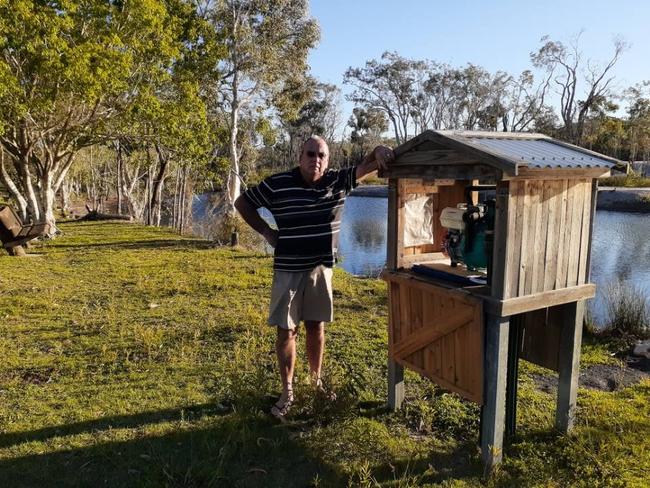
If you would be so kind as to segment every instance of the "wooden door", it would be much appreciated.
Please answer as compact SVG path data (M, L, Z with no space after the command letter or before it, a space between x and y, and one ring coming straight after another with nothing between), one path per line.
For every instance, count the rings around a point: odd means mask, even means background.
M389 285L389 354L394 361L427 377L442 387L455 392L479 405L483 403L483 324L482 301L461 291L437 286L401 273L388 273L383 274Z

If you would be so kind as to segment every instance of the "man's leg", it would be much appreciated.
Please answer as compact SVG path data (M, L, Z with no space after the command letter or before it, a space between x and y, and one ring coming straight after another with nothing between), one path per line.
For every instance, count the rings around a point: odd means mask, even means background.
M278 403L283 403L288 400L292 400L293 391L292 384L296 353L296 343L297 329L291 330L277 327L276 350L283 390Z
M321 376L321 370L323 358L325 341L324 328L324 323L315 321L305 321L306 333L306 350L311 376L314 381L318 380Z

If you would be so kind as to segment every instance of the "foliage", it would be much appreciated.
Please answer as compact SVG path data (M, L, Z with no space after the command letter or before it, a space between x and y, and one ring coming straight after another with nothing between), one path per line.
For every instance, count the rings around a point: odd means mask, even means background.
M272 263L268 256L229 248L215 248L207 241L183 238L165 229L109 222L103 223L61 223L65 235L34 250L42 256L23 260L0 255L0 396L0 475L7 486L87 485L134 486L520 486L635 486L650 469L650 383L646 381L621 391L609 393L578 390L577 427L571 436L558 436L551 431L555 398L536 389L528 372L521 372L517 436L507 449L502 468L485 480L476 446L478 408L407 371L405 409L394 414L384 409L386 372L386 287L382 281L355 278L339 270L335 271L336 316L329 328L325 376L340 394L335 404L321 405L312 400L301 335L296 383L300 399L288 424L280 425L265 413L280 390L275 366L274 331L265 324Z
M0 142L13 162L13 172L3 171L3 179L24 215L34 220L46 220L54 225L53 208L54 196L61 186L79 150L107 139L117 120L131 110L152 119L170 121L161 127L174 133L186 128L171 122L169 115L160 118L164 108L159 97L162 84L169 80L176 60L183 59L183 66L188 65L187 47L194 39L186 35L190 31L191 7L177 0L140 0L132 2L70 1L44 3L27 0L7 0L0 4L0 76L4 89L0 94ZM193 103L189 113L195 114L195 85L186 77L179 85L177 101ZM180 112L177 103L172 113ZM32 183L31 174L38 180Z
M244 134L240 134L240 118L257 119L256 115L263 112L273 104L278 105L285 112L295 112L302 104L299 97L295 97L291 90L284 90L285 85L294 86L304 80L307 68L306 61L308 52L318 41L319 29L315 20L309 17L306 0L279 1L275 0L225 0L209 4L205 14L218 36L225 41L226 54L218 66L221 76L215 91L215 108L228 116L230 168L226 180L230 211L235 200L239 196L241 187L240 148Z
M355 107L352 114L347 124L352 130L350 136L350 141L352 149L352 156L353 160L361 161L365 155L369 153L376 145L382 142L382 134L388 130L388 125L385 115L381 110L373 108L366 109Z
M609 286L606 294L607 300L606 305L608 318L605 332L607 336L621 340L627 343L632 343L637 340L650 338L650 304L643 291L632 285L625 285L621 283L614 283Z
M405 142L409 137L409 130L414 120L418 100L424 100L421 96L426 80L426 74L427 62L407 59L394 52L384 52L380 61L374 60L367 61L364 68L348 68L344 76L344 83L351 84L356 89L346 98L367 108L385 113L394 131L395 138L398 144Z
M632 174L617 176L613 176L606 178L599 179L599 186L614 187L650 187L650 178L646 177L642 177L631 173Z
M647 90L650 86L650 81L646 81L629 88L625 93L629 102L628 113L628 124L629 159L632 161L639 159L644 160L650 160L650 95Z
M363 68L350 68L345 72L344 82L352 85L355 91L347 98L359 104L365 109L384 113L390 122L398 145L409 138L409 133L416 134L427 129L503 130L520 131L531 129L535 121L549 117L549 107L545 104L550 78L549 74L538 84L531 71L526 70L516 78L502 71L492 74L482 67L471 63L463 67L456 68L429 60L413 60L405 58L396 53L386 52L379 61L369 60Z

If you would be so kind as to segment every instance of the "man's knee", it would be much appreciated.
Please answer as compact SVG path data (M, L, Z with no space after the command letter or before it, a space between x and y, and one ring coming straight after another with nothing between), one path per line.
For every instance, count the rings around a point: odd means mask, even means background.
M320 333L324 331L324 322L314 321L305 321L305 327L308 333Z
M289 343L292 341L294 341L297 335L297 328L293 329L285 329L277 326L277 338L278 342L283 343Z

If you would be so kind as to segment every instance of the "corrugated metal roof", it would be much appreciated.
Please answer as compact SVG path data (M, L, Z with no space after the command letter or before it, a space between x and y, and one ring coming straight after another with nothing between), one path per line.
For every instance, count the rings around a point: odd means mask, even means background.
M532 168L613 168L616 163L585 151L585 152L555 143L550 139L503 138L477 137L466 134L459 134L459 136L478 149L483 147L494 153L498 153L510 159L526 164Z

